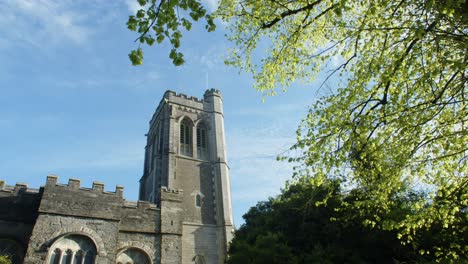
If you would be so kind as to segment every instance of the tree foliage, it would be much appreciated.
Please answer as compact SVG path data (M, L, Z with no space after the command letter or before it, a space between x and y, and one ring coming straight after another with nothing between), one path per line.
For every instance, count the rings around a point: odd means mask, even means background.
M468 226L459 225L468 219L468 157L467 63L468 59L468 2L464 0L362 1L328 0L263 0L221 0L215 15L227 23L230 31L229 38L235 45L226 62L254 75L256 89L267 95L275 94L279 88L285 89L297 80L313 81L319 72L328 71L328 77L337 77L341 81L333 93L318 100L313 106L297 132L297 144L292 148L302 153L289 159L298 163L296 176L306 177L317 187L330 178L338 179L344 189L360 190L361 198L341 204L342 208L366 215L366 224L386 230L395 230L403 243L410 243L417 247L416 238L418 234L438 228L441 234L455 233L466 236ZM137 14L134 22L129 22L129 28L139 25L140 41L151 36L148 32L150 21L156 21L155 36L173 36L171 41L180 39L177 29L184 22L175 15L176 7L185 7L191 10L200 10L201 2L196 0L160 1L159 6L168 5L164 13L154 11L148 20L145 15L156 8L155 0L142 17ZM397 193L416 191L425 191L402 219L380 217L389 213L395 202L392 197ZM455 242L429 248L429 254L455 259L468 254L468 245ZM195 18L207 17L210 25L213 17L202 11ZM200 4L193 9L187 2ZM313 84L320 89L325 83ZM176 66L184 61L174 60Z
M266 263L270 264L281 263L417 263L434 263L437 258L434 254L419 255L418 251L423 251L435 246L439 246L441 242L438 230L429 230L419 234L415 240L419 244L418 248L408 245L402 245L396 236L396 232L391 230L374 229L361 223L367 219L363 214L356 214L351 210L342 210L342 204L353 200L362 196L358 189L345 194L339 189L340 184L336 181L330 181L318 187L303 179L301 181L290 186L277 197L257 204L244 215L245 223L236 233L235 237L230 246L228 264ZM411 196L394 195L392 198L394 202L388 213L378 213L380 217L385 218L402 219L411 209L411 204L421 195L413 192ZM452 239L456 239L462 243L467 243L468 239L449 234ZM329 200L327 204L320 203L327 195ZM442 257L442 262L451 262ZM459 259L460 264L467 259Z
M7 255L1 255L0 253L0 264L12 264L12 262L9 256Z
M215 25L213 22L213 17L207 13L203 5L198 0L137 0L141 7L136 14L129 17L127 24L128 29L138 32L141 35L134 41L151 46L156 42L161 44L166 38L172 46L169 56L175 66L184 64L183 54L179 51L182 34L181 29L189 31L193 21L197 21L202 18L206 19L206 28L209 32L215 30ZM143 61L143 50L139 47L129 53L129 57L133 65L140 65Z

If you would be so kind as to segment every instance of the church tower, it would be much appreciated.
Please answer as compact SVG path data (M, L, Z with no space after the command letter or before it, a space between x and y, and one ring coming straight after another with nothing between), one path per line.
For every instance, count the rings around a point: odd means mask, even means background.
M232 238L233 228L229 172L226 157L223 108L221 94L217 89L206 90L203 100L170 91L166 91L150 122L145 155L144 173L140 181L140 188L139 199L152 202L160 205L165 202L161 197L161 188L183 190L182 213L181 263L224 263L228 244Z

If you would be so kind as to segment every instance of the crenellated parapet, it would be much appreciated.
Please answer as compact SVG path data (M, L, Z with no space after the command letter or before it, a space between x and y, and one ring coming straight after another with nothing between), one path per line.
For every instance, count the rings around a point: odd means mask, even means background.
M7 221L12 221L24 223L33 223L37 214L37 209L39 205L41 194L39 189L30 188L24 183L17 183L14 185L7 185L6 181L0 179L0 220Z
M200 103L203 103L203 99L200 99L194 96L187 96L186 94L182 93L177 93L173 91L169 90L167 91L166 91L163 97L164 98L168 100L172 99L173 98L180 98L186 100L192 101Z
M25 183L19 183L19 182L14 185L7 185L5 180L0 180L0 193L4 193L2 194L4 195L0 194L0 197L7 195L11 196L12 195L36 194L40 193L39 192L39 189L35 188L29 188L27 184Z
M97 181L93 181L92 188L81 187L81 181L78 179L71 178L68 180L68 184L62 184L58 183L58 176L54 175L48 175L47 178L45 188L59 188L64 191L69 190L78 190L84 192L89 192L102 194L109 195L114 195L120 198L123 198L123 193L124 187L119 185L116 186L114 192L109 192L104 190L105 187L103 183Z
M134 203L127 201L123 198L123 193L124 187L118 185L113 192L106 191L105 186L102 182L94 181L91 188L86 188L81 186L80 180L74 179L69 179L67 184L59 184L57 175L49 175L43 188L42 198L39 208L39 213L67 215L104 219L119 221L122 220L125 226L138 225L131 220L132 217L137 216L141 219L146 219L149 221L154 221L154 215L148 215L147 211L151 210L155 211L159 210L155 204L139 201Z
M159 209L156 204L145 201L136 201L138 202L132 201L124 201L123 206L123 207L131 209L152 210L157 210Z
M215 96L222 97L221 94L220 90L212 88L213 89L209 89L205 91L204 95L204 99L207 99L208 97Z
M177 93L171 90L167 90L155 111L150 121L150 125L151 124L156 120L158 119L158 115L161 111L164 106L169 103L172 103L176 105L187 105L187 104L192 108L199 109L203 109L204 101L205 100L194 96L187 96L186 94L182 93ZM213 89L209 90L206 91L210 91L215 93L220 91Z

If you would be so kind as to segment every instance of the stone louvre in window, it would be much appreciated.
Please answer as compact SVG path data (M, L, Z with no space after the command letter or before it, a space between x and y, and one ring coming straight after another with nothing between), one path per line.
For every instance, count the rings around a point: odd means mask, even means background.
M191 157L193 156L192 145L192 127L188 120L186 119L185 119L181 122L180 127L180 154Z
M199 159L206 160L208 159L207 135L207 131L205 126L203 124L199 124L197 127L197 156Z

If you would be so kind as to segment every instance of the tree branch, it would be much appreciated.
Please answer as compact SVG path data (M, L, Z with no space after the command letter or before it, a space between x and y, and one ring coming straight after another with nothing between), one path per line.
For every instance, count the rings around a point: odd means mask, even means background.
M282 13L277 17L270 21L263 23L261 27L263 29L271 28L273 26L278 22L288 16L293 15L299 13L303 11L310 10L322 2L322 0L318 0L314 2L300 8L292 10L289 10L285 11Z

